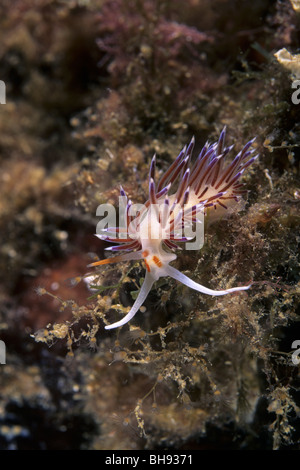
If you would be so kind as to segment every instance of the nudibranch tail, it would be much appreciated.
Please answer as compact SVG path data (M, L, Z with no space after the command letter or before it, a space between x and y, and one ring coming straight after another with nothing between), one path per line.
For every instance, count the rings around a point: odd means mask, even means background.
M192 280L169 264L177 258L175 251L181 248L176 244L191 240L190 229L202 223L208 209L220 207L227 210L227 205L239 200L244 192L240 179L244 172L256 159L255 150L251 148L255 139L249 140L231 162L227 164L227 155L233 150L233 145L225 147L226 128L224 127L217 142L211 144L207 142L203 147L193 165L189 165L195 144L194 136L188 145L183 148L175 160L161 177L157 184L155 180L156 162L156 156L152 157L149 173L149 198L137 213L133 213L133 204L121 186L120 193L123 204L124 226L120 227L110 227L96 235L103 240L118 244L105 249L115 252L128 251L126 253L92 263L89 267L95 267L107 264L133 260L143 260L146 268L146 275L138 296L128 314L121 320L105 327L110 330L123 325L132 319L144 302L155 281L163 276L169 276L189 287L204 294L217 296L224 295L249 289L250 285L217 291L205 287ZM184 232L188 227L189 231Z

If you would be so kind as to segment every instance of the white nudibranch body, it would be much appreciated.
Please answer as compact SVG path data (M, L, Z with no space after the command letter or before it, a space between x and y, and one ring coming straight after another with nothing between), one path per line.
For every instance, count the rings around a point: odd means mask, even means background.
M104 328L110 329L122 326L132 319L144 302L155 281L164 276L169 276L191 288L205 294L218 296L249 289L250 285L217 291L205 287L197 283L170 265L177 257L175 250L179 249L178 243L189 241L192 227L200 223L208 208L220 206L227 210L227 205L240 200L243 184L238 182L245 169L256 159L258 155L253 155L254 150L249 150L255 139L249 141L230 163L226 163L226 156L233 147L225 147L225 127L220 135L218 142L211 144L205 144L191 168L189 164L194 146L194 137L188 146L184 147L175 160L161 178L157 186L154 181L156 156L152 159L149 176L149 198L138 214L132 216L130 209L132 204L121 187L121 194L126 200L126 227L110 227L104 232L97 236L102 239L119 244L108 249L112 251L128 251L127 253L93 263L88 266L97 266L116 262L132 260L143 260L146 268L146 275L138 296L128 314L119 321ZM170 194L171 189L178 180L176 191Z

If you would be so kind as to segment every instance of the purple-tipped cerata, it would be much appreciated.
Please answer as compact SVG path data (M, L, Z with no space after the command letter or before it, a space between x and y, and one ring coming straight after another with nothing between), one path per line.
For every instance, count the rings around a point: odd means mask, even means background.
M259 156L254 154L256 150L250 149L255 139L249 141L231 162L227 162L227 154L232 150L233 146L225 147L225 138L226 128L221 133L218 142L212 144L206 143L200 152L198 157L192 165L191 158L195 142L193 137L188 146L184 147L175 160L161 177L156 185L155 178L156 156L152 158L149 174L149 198L138 214L131 215L131 203L122 187L121 194L125 200L125 217L126 221L125 228L111 227L105 230L98 237L107 241L119 244L108 248L112 251L125 251L127 253L93 263L88 266L97 266L116 262L132 260L143 260L146 267L146 275L138 296L128 314L121 320L105 327L108 329L118 327L123 325L133 318L145 300L155 281L163 276L170 276L191 288L205 294L217 296L248 289L250 285L217 291L205 287L195 282L168 264L176 259L175 250L180 247L176 244L189 240L182 231L184 226L189 226L200 223L199 217L207 212L208 208L216 208L220 206L226 209L228 205L239 200L243 191L243 185L239 180L246 168Z

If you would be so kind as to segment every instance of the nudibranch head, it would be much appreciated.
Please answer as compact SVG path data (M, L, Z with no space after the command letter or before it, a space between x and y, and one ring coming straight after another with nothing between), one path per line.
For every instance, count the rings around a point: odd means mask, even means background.
M125 203L125 224L121 227L109 227L96 236L109 242L119 243L109 248L112 252L127 251L125 253L90 264L89 266L96 266L128 260L143 260L146 268L146 275L138 296L128 314L121 320L105 327L107 329L115 328L123 325L133 318L145 300L154 282L163 276L170 276L193 289L206 294L217 296L248 289L250 285L217 291L205 287L195 282L169 264L177 258L175 251L179 248L178 243L187 242L195 235L192 228L202 223L204 216L209 208L215 208L219 206L226 209L228 204L238 201L244 191L243 184L239 180L246 168L250 166L258 156L251 147L255 139L250 140L229 164L226 159L227 154L232 150L233 146L225 147L225 127L221 133L218 141L212 144L206 143L200 152L195 162L191 166L190 162L195 142L193 137L189 144L183 148L175 160L162 176L156 185L155 180L155 172L156 156L152 158L149 174L149 198L137 213L132 214L132 203L121 186L120 194ZM173 189L176 183L176 190Z

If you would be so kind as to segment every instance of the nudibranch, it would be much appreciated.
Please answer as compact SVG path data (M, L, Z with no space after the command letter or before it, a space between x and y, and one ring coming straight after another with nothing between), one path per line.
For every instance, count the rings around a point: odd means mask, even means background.
M258 156L251 147L255 139L250 140L235 157L231 162L227 162L226 157L234 146L225 147L225 137L226 127L221 132L218 141L212 144L206 143L193 164L190 163L195 141L193 137L189 144L183 148L175 160L161 177L157 185L155 181L155 175L156 155L151 162L149 176L149 198L137 214L131 215L131 210L132 203L121 186L121 195L125 202L125 213L126 223L124 227L108 227L95 236L118 245L107 248L114 252L127 251L126 253L92 263L90 267L131 260L144 260L146 272L142 286L136 299L128 314L119 321L104 327L108 329L120 327L130 321L135 315L143 304L155 281L164 276L169 276L189 287L202 293L214 296L219 296L249 289L250 285L222 290L212 290L197 283L169 264L177 258L175 251L180 247L176 243L185 242L190 238L183 235L183 227L190 227L202 223L200 218L207 213L208 208L216 208L220 206L226 209L228 205L241 199L244 184L239 182L240 177Z

